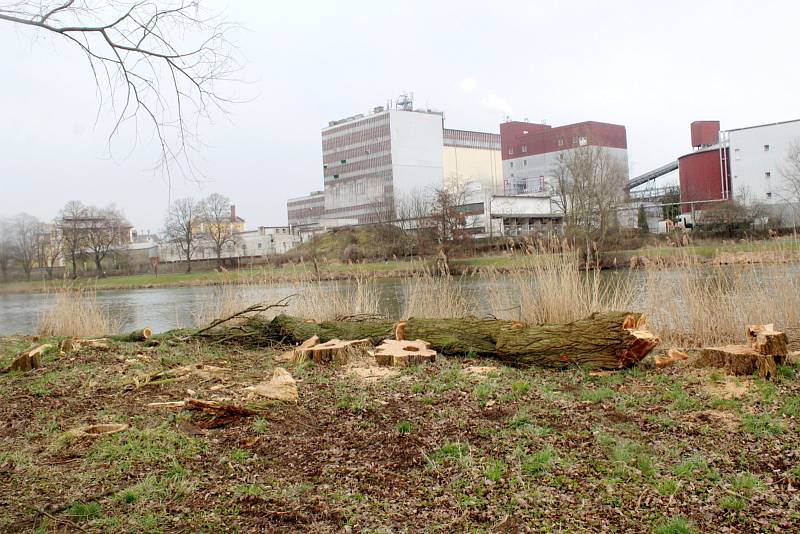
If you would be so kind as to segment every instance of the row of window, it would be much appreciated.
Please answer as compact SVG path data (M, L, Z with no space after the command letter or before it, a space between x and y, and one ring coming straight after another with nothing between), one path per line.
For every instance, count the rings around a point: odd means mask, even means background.
M572 146L584 146L588 144L588 139L584 136L574 136L572 139ZM528 149L527 145L520 145L520 153L527 153ZM565 143L564 138L558 138L558 146L563 147ZM508 147L508 155L514 155L514 147Z

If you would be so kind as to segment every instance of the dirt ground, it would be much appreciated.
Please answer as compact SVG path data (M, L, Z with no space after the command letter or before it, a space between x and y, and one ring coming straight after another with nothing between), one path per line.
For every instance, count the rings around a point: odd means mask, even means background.
M270 378L279 349L248 350L195 343L145 347L137 343L113 343L110 351L87 348L71 354L45 353L43 369L0 375L0 531L7 532L587 532L797 532L800 528L800 365L780 366L778 380L769 383L753 377L733 378L680 365L661 370L646 366L596 377L583 370L557 371L500 367L490 360L452 358L394 373L364 371L365 365L282 364L298 382L299 403L250 399L244 388ZM147 405L190 398L239 403L259 411L258 415L213 420L211 415ZM0 365L7 366L16 354L33 346L30 338L0 339ZM190 364L206 364L219 369L147 382L155 372ZM77 434L71 430L100 422L130 425L120 433L96 437Z

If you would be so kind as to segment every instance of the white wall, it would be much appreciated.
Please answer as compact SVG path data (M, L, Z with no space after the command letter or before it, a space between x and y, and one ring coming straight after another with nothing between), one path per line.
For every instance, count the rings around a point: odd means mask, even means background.
M787 190L787 182L780 171L784 165L789 147L793 142L800 142L800 120L790 122L760 126L727 132L730 146L731 184L734 196L738 200L745 200L751 203L770 204L778 204L793 201ZM765 150L765 145L769 145L769 150Z
M553 213L550 198L546 197L512 196L501 196L491 198L491 211L492 215L523 215L546 214Z
M443 119L441 115L429 113L392 110L390 116L391 149L394 196L398 199L411 195L418 191L430 192L443 186Z
M518 180L525 180L527 184L526 192L549 191L549 179L552 175L553 169L557 163L559 156L575 149L570 148L561 151L515 158L503 161L503 177L509 181L509 186L513 187L514 182ZM628 170L628 156L626 148L604 148L623 165L627 176ZM510 189L506 194L510 194L514 191Z

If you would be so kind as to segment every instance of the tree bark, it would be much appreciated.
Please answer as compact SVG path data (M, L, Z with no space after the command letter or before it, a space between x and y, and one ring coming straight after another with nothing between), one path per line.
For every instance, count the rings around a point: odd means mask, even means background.
M152 337L152 328L146 327L126 334L121 334L106 336L109 338L117 341L130 342L134 342L145 341Z
M442 354L457 356L467 355L493 358L514 366L537 366L561 368L576 365L594 368L619 369L633 366L644 358L660 341L643 327L641 314L621 312L598 313L572 323L531 326L511 321L469 319L429 319L411 318L405 323L405 339L420 339L430 343L431 348ZM307 322L302 319L280 314L268 323L250 323L250 328L257 327L267 338L297 343L316 335L322 340L370 338L374 344L393 337L395 323L386 321L327 321L320 323Z

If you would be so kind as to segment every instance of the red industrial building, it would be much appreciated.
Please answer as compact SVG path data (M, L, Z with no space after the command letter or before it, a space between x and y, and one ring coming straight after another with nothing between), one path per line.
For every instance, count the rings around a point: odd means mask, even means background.
M719 145L720 121L696 121L691 124L691 137L692 145L695 151L678 158L678 162L681 198L681 207L683 214L709 206L710 201L714 202L730 198L730 168L728 158L728 148Z
M500 136L503 165L504 189L507 195L544 193L548 191L547 178L551 173L559 155L568 150L584 146L597 146L606 148L621 161L626 171L628 166L626 128L621 125L590 121L556 127L548 125L517 121L510 121L500 124Z

